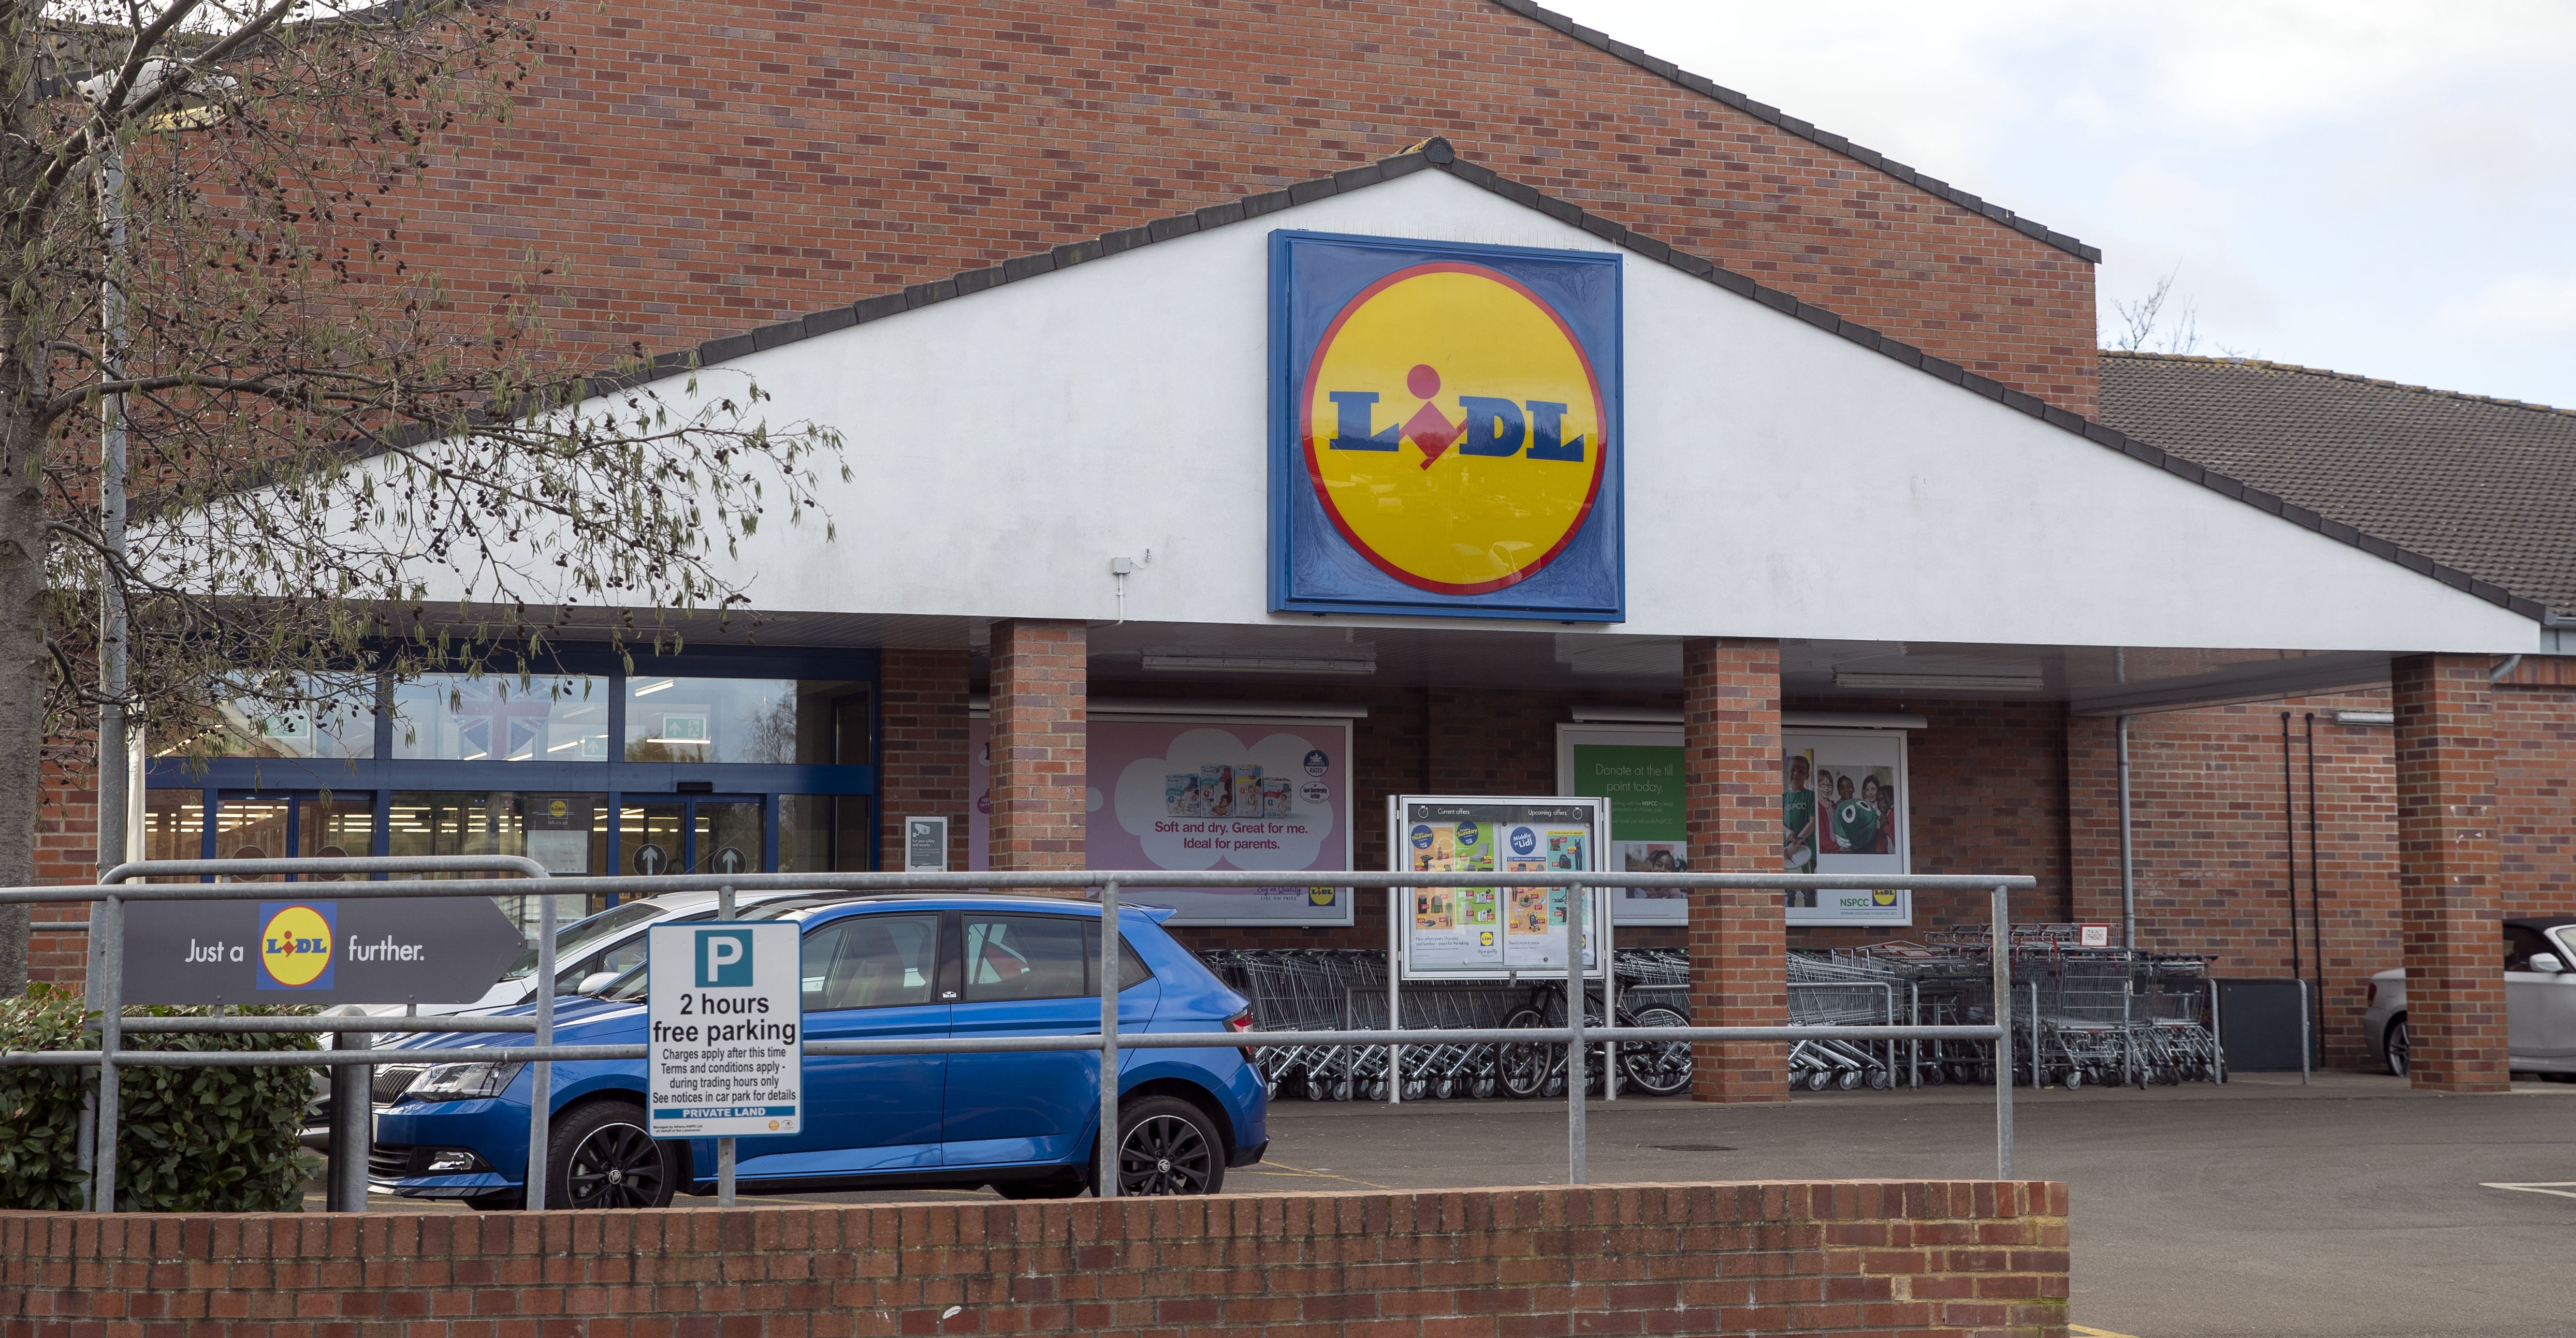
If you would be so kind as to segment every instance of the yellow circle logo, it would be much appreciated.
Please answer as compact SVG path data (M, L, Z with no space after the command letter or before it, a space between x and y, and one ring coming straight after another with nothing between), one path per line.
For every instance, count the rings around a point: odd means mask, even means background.
M1512 586L1542 571L1580 532L1606 475L1605 402L1589 359L1564 318L1526 285L1482 265L1442 260L1401 269L1367 287L1343 307L1320 339L1307 372L1299 429L1310 481L1327 516L1356 551L1387 575L1419 589L1450 595L1480 594Z
M291 987L307 986L320 977L331 965L332 929L320 912L309 906L293 905L282 908L270 916L261 934L261 961L264 972L278 984Z

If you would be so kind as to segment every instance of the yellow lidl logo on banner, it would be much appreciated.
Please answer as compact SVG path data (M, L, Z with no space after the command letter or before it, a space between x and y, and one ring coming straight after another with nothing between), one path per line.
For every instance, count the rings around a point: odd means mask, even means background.
M1364 288L1344 305L1317 342L1304 383L1301 429L1308 478L1333 526L1368 563L1405 585L1437 595L1476 595L1512 587L1548 567L1580 532L1599 498L1611 444L1600 378L1572 328L1546 298L1498 268L1460 261L1434 261L1400 268Z
M330 988L333 967L336 905L328 903L263 903L259 940L261 973L256 985L262 989Z

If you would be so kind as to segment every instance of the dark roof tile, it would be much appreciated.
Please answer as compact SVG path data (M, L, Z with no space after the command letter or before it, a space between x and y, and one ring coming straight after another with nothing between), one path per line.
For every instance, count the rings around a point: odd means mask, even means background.
M2101 362L2101 419L2216 472L2241 478L2327 519L2326 533L2355 532L2366 550L2383 539L2553 611L2576 611L2576 412L2258 360L2105 352Z

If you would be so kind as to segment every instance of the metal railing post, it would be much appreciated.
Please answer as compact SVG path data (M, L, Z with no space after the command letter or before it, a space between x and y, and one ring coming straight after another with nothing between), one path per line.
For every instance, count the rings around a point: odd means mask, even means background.
M1409 895L1405 889L1390 887L1389 892L1389 945L1387 982L1390 1030L1402 1030L1400 974L1400 923L1397 917L1407 909L1401 904ZM1402 1081L1402 1046L1390 1045L1387 1049L1388 1068L1386 1105L1400 1104Z
M734 1136L724 1136L717 1139L717 1201L719 1207L728 1208L738 1206L738 1143ZM733 886L728 884L719 887L716 915L717 921L730 921L735 918L736 904Z
M111 894L103 899L94 918L102 947L100 956L101 980L96 998L100 1009L100 1059L96 1106L95 1164L91 1184L91 1207L94 1212L115 1212L118 1151L119 1081L114 1058L121 1040L123 899Z
M1604 1007L1605 1023L1614 1028L1618 1025L1617 988L1615 957L1615 914L1594 928L1601 941L1598 956L1604 965ZM1605 1042L1603 1061L1605 1101L1613 1102L1618 1099L1620 1070L1617 1041Z
M1992 970L1997 1051L1995 1060L1997 1179L2010 1179L2013 1167L2012 1040L2010 1020L2011 977L2008 888L1998 886L1992 893L1991 925L1993 937Z
M331 1068L331 1100L329 1178L326 1185L326 1212L358 1212L366 1209L369 1182L372 1123L372 1067L360 1065L336 1065ZM331 1035L331 1045L342 1050L371 1048L374 1037L368 1032L339 1032Z
M529 1136L524 1207L530 1211L542 1211L546 1205L550 1133L551 1061L539 1060L533 1062ZM554 894L549 892L539 895L539 931L534 1045L542 1049L554 1045L553 1031L556 960L556 914Z
M2309 983L2303 979L2298 981L2300 1018L2301 1072L2302 1086L2310 1085L2311 1077L2311 1065L2312 1043L2310 1025L2311 1010L2310 1003Z
M2209 1028L2215 1057L2213 1063L2214 1081L2221 1085L2227 1082L2227 1068L2224 1055L2219 982L2215 977L2209 980L2210 1018Z
M1120 934L1117 881L1107 879L1101 886L1102 925L1100 938L1101 1036L1099 1045L1100 1107L1100 1129L1095 1176L1095 1197L1106 1199L1119 1196L1119 1024L1118 1008L1120 953Z
M1584 1032L1586 994L1583 964L1582 940L1589 889L1580 885L1568 888L1568 1006L1570 1036L1567 1085L1568 1122L1569 1185L1587 1184L1586 1153L1585 1089L1587 1084Z

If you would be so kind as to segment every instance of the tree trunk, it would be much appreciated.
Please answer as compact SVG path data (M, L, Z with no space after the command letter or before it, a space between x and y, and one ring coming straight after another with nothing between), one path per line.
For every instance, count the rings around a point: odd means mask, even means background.
M0 389L0 887L32 885L36 880L36 837L41 799L48 671L46 646L47 518L43 492L46 442L26 411L27 398ZM29 911L25 905L0 906L0 995L24 994L28 976Z

